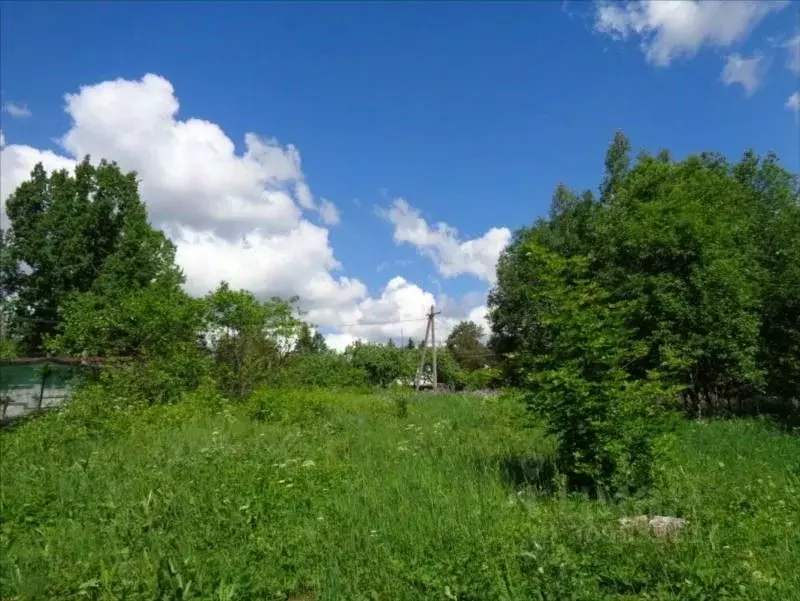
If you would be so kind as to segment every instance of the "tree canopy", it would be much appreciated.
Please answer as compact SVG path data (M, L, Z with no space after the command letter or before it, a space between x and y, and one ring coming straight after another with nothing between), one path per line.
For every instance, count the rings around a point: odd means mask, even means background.
M471 321L462 321L451 331L446 340L446 347L450 352L456 362L464 369L471 371L485 367L490 362L490 354L483 342L484 332L482 327Z
M760 158L750 151L735 165L716 153L702 153L674 163L663 152L657 159L643 152L631 167L629 143L619 131L609 147L599 203L589 193L579 196L560 185L554 195L551 216L517 232L498 262L498 281L489 298L492 327L491 348L504 358L503 367L510 380L521 384L527 370L518 363L525 356L548 354L556 341L543 319L550 307L535 291L541 284L540 266L531 253L531 243L563 258L582 257L593 283L608 294L609 302L629 304L624 324L630 329L632 340L647 351L626 368L633 376L642 377L651 369L666 370L683 385L688 409L724 405L767 393L787 400L791 390L798 390L798 299L800 295L798 253L800 249L800 209L797 177L783 169L774 154Z
M491 349L500 356L503 371L509 382L531 389L531 403L544 413L559 435L572 468L610 481L614 469L623 470L632 449L643 455L644 445L624 433L643 432L636 417L651 415L635 395L646 395L654 407L661 406L667 391L678 392L688 415L712 411L743 412L753 403L789 412L797 401L800 381L800 199L797 176L786 171L772 153L762 158L749 151L734 165L717 153L705 152L674 162L665 151L654 157L644 151L632 162L628 138L618 131L608 149L598 202L590 191L578 195L560 183L554 194L549 216L517 232L497 263L497 284L490 293ZM593 459L583 464L577 447L593 449ZM598 439L582 446L570 442L577 435Z
M38 354L44 351L46 338L54 334L65 318L61 311L83 310L100 305L112 305L129 293L154 284L176 290L184 279L174 262L175 247L166 236L148 223L146 209L139 196L135 172L124 174L116 164L103 161L93 166L87 157L71 174L64 170L47 174L41 164L36 165L29 180L21 184L9 197L6 204L9 226L3 237L3 259L0 265L0 285L5 298L10 300L21 351L26 354ZM90 294L80 310L73 305L77 294Z

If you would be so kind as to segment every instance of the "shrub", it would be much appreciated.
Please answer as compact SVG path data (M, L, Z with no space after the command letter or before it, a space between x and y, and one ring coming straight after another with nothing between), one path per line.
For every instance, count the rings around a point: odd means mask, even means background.
M286 386L338 388L363 387L367 385L367 373L363 368L353 365L346 356L328 352L316 354L300 354L292 355L280 371L271 380L271 384Z
M587 263L581 258L565 259L535 244L528 244L529 260L537 266L538 279L530 284L527 293L546 309L538 315L551 343L549 353L528 357L526 379L529 406L546 419L550 432L558 438L558 466L575 482L589 483L606 492L640 488L650 483L654 440L660 430L663 411L670 395L675 393L658 372L651 371L646 379L634 380L623 367L635 359L642 349L632 342L631 332L624 326L625 304L609 302L609 295L587 277Z
M465 376L465 381L467 389L476 390L496 389L502 387L502 373L497 367L488 367L469 372Z

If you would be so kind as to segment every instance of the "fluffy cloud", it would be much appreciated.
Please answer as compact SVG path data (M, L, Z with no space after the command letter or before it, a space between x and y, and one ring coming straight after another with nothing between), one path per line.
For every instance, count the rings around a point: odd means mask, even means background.
M795 91L786 101L785 108L795 112L796 114L800 113L800 92Z
M32 114L26 105L8 101L2 104L2 112L6 113L13 118L26 118L31 116Z
M179 103L171 83L162 77L149 74L137 81L119 79L82 87L78 93L66 95L66 110L73 121L73 127L61 140L62 146L74 156L112 157L125 169L137 171L141 179L142 193L154 222L167 226L178 224L198 229L209 229L224 237L237 237L242 230L257 227L273 233L284 233L296 227L301 219L301 210L318 210L317 206L304 178L299 151L293 145L281 146L276 140L263 138L251 133L245 134L243 154L237 154L234 143L217 124L197 118L177 119Z
M333 333L325 336L325 340L328 348L341 352L358 340L362 340L361 339L351 334L345 333Z
M340 223L340 215L338 209L334 203L326 199L322 199L319 206L319 213L324 223L328 225L336 225Z
M309 310L306 317L312 322L331 326L338 329L344 329L346 333L357 338L379 340L391 337L397 338L401 335L405 337L423 338L425 333L425 316L431 305L437 304L434 295L400 276L396 276L389 281L378 297L367 297L352 305L349 310L334 312L328 307Z
M470 320L480 324L488 335L487 307L483 304L473 305L476 301L485 303L485 295L468 295L459 302L444 296L437 298L429 291L399 276L390 280L378 297L369 297L354 305L353 310L340 315L333 323L339 331L325 336L330 348L340 350L357 340L373 340L383 342L392 337L398 345L410 338L419 341L424 339L427 324L426 315L432 304L437 308L436 327L437 345L442 345L451 331L461 321ZM306 318L315 323L319 317L329 320L333 317L318 310L309 312Z
M658 66L667 66L675 59L682 56L692 58L703 45L726 47L744 39L755 26L771 11L780 10L788 5L788 1L744 0L733 2L722 2L715 0L641 0L619 3L603 0L596 3L595 30L621 40L635 35L641 39L641 47L648 61Z
M422 218L418 210L412 207L404 199L396 199L388 210L381 210L380 214L394 226L394 240L398 243L409 243L416 247L419 252L429 257L443 276L452 277L464 274L469 274L489 282L494 282L496 275L495 270L497 259L511 238L511 232L506 228L492 228L479 238L463 241L459 240L457 230L445 223L439 223L433 228Z
M247 289L263 297L273 295L284 296L299 295L307 309L323 305L336 312L366 296L366 288L360 281L345 277L335 278L329 272L340 267L329 244L327 230L303 220L297 227L283 234L268 235L258 229L247 232L238 240L228 240L210 232L181 228L173 238L178 240L176 258L186 274L188 292L199 295L206 293L224 279L233 287Z
M320 212L325 223L339 222L338 210L329 200L316 204L302 172L299 150L290 145L286 146L246 133L244 153L236 154L235 145L216 124L198 119L177 119L179 104L170 81L156 75L146 75L138 82L120 79L82 87L78 93L66 95L66 111L73 121L70 130L59 140L69 156L19 145L3 145L0 196L2 200L27 178L34 164L41 161L48 170L73 167L76 158L88 155L116 160L123 169L138 171L141 192L153 222L170 234L177 246L177 258L187 275L187 288L198 295L216 286L222 278L263 295L299 294L310 307L324 302L335 308L366 296L364 284L346 277L335 278L330 272L340 267L329 244L327 230L303 219L303 210Z
M767 64L761 54L757 54L749 58L743 58L739 53L735 53L728 56L721 77L726 85L741 84L748 96L753 94L760 86L767 69Z
M202 295L224 279L236 288L247 288L262 297L299 295L308 320L326 329L330 346L342 348L357 338L379 340L402 335L419 339L424 336L426 310L437 301L433 294L399 276L392 279L377 296L369 296L365 285L357 279L334 274L341 267L331 247L326 227L312 223L305 215L318 215L324 224L333 225L341 220L336 206L325 198L317 202L305 180L297 148L247 133L241 154L219 125L197 118L178 119L179 102L169 81L155 74L134 81L119 79L85 87L65 97L71 128L60 140L64 155L23 145L6 145L0 132L0 203L25 179L38 161L48 170L74 168L77 159L85 155L117 161L123 169L138 171L141 193L154 224L166 230L177 246L177 261L186 272L188 292ZM497 255L511 234L506 230L491 230L480 239L458 242L455 231L442 224L432 231L422 222L429 235L413 238L441 260L443 274L472 273L491 280ZM450 307L439 319L437 330L442 340L457 321L471 315L481 319L480 298L468 306Z

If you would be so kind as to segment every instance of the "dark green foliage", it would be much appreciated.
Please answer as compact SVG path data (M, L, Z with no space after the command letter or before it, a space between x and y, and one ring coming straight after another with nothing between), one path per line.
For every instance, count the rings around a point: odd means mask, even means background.
M196 388L208 370L208 363L199 338L205 314L203 301L190 297L172 282L157 282L133 290L109 289L106 295L94 292L73 295L62 306L63 321L59 333L48 342L48 349L58 355L107 357L110 361L102 376L109 390L130 400L145 400L149 402L169 402L178 400L184 391Z
M750 152L735 166L716 153L705 153L672 163L664 152L656 158L641 152L635 165L630 164L630 142L618 131L608 151L599 204L587 193L581 199L560 183L555 192L549 218L517 232L498 262L498 281L489 298L492 327L491 349L502 358L501 367L509 383L530 389L532 406L546 416L562 444L562 463L610 487L647 482L646 473L633 474L648 461L631 462L634 456L648 457L652 443L651 427L668 391L680 391L687 414L715 412L742 413L754 407L788 413L796 410L800 365L800 209L797 178L783 169L772 154L761 160Z
M446 348L439 348L437 351L437 373L438 383L446 387L451 390L462 390L465 386L468 372L458 363L452 353ZM429 349L426 361L425 371L429 373L430 367L430 357L431 353Z
M622 185L630 167L630 159L631 145L629 140L623 131L617 131L613 139L608 148L605 159L605 173L604 178L600 187L600 202L605 203L613 202L619 189Z
M471 390L476 390L497 389L502 387L503 383L502 371L496 367L486 367L469 372L464 375L465 387Z
M102 377L116 394L139 400L158 401L178 399L184 390L195 388L207 369L197 339L203 320L202 302L190 298L181 288L184 278L174 262L175 248L165 235L148 224L146 208L139 197L135 173L123 174L117 165L103 161L95 167L86 159L70 174L63 170L49 175L37 164L30 178L10 196L7 204L10 226L3 241L3 259L0 268L0 285L3 289L6 333L23 354L51 353L70 356L99 356L112 359Z
M416 378L419 367L422 349L411 349L373 343L357 342L345 350L343 357L349 367L366 375L366 384L379 387L400 386L410 386L416 383ZM437 348L437 373L439 385L454 390L464 389L466 373L455 360L452 354L445 348ZM432 381L432 349L427 349L421 382L423 383Z
M345 354L352 367L362 371L367 374L367 381L370 385L384 387L397 383L398 381L408 383L412 382L417 369L419 358L419 353L402 348L378 344L357 342L346 350Z
M354 365L348 356L327 351L322 353L307 353L293 354L286 359L281 369L268 380L271 384L284 387L357 388L368 386L369 380L367 372L361 367Z
M556 190L550 217L518 232L498 263L498 284L489 296L493 333L489 346L504 358L502 368L510 383L521 384L527 371L519 357L548 355L554 341L540 320L550 309L535 291L538 267L525 250L532 243L562 257L583 257L592 282L608 294L609 303L625 303L624 323L630 344L642 350L624 366L633 379L643 379L652 369L665 372L684 388L685 407L688 413L703 411L744 411L753 398L779 401L787 411L797 394L800 276L797 259L800 248L800 225L797 178L783 169L772 154L761 160L750 151L734 166L717 153L704 153L673 164L665 152L654 158L644 153L630 166L630 143L618 132L609 148L600 206L587 194L581 202L561 184Z
M145 207L139 198L135 173L123 174L116 164L101 161L97 166L90 165L88 157L70 174L63 170L48 175L40 164L35 167L29 180L20 185L6 202L9 224L0 280L4 293L13 298L16 323L23 354L42 353L46 338L56 332L64 316L59 311L72 295L91 292L101 296L138 289L162 277L179 285L181 276L174 264L174 247L166 237L148 224Z
M544 308L539 312L540 327L551 342L547 352L522 357L527 375L525 385L531 391L527 401L535 411L546 418L550 432L558 438L558 466L570 479L590 482L609 492L642 488L650 483L654 437L659 431L663 411L672 393L654 370L644 379L634 379L624 367L637 360L644 348L631 343L631 333L625 326L628 304L612 302L608 294L589 277L587 262L583 257L563 258L535 244L525 246L530 261L536 266L536 281L529 291L532 302Z
M548 492L553 490L557 473L557 466L552 457L535 455L531 456L505 456L499 460L501 478L512 487L519 489L529 486Z
M490 361L490 354L486 347L481 340L484 335L483 328L471 321L462 321L454 328L447 338L446 347L458 365L465 370L472 371L486 367Z
M323 336L319 331L311 332L311 327L304 322L300 327L297 341L294 350L295 354L319 354L327 351L327 345Z
M270 374L279 370L292 348L292 340L302 334L304 324L296 318L292 302L276 298L266 301L259 301L251 292L231 290L227 283L223 283L206 298L208 309L206 324L206 334L217 377L222 390L232 398L246 398L258 384L265 381ZM309 344L313 344L314 337L310 337Z

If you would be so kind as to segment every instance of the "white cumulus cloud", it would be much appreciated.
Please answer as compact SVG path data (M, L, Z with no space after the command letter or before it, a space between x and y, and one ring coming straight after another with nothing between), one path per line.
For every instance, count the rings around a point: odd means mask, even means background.
M448 335L459 322L469 320L481 325L488 335L487 307L483 304L473 305L476 300L473 296L480 296L480 303L485 302L485 295L468 295L461 301L455 301L447 297L439 297L402 277L396 276L390 280L378 296L365 298L353 306L353 310L339 315L338 319L324 313L326 309L310 311L307 317L311 322L324 321L334 324L337 331L328 335L326 339L331 347L340 350L357 340L386 342L390 337L398 345L405 344L409 337L418 343L425 338L427 323L426 316L431 306L435 306L437 345L443 345Z
M336 225L340 223L340 214L338 209L335 204L331 201L323 198L319 205L319 213L324 223L328 225Z
M342 329L347 333L358 338L379 340L399 336L420 338L424 337L425 325L424 317L430 306L437 304L434 295L400 276L396 276L390 280L377 297L368 296L353 304L348 309L339 311L327 306L310 310L306 317L313 323L323 324Z
M329 200L317 205L305 180L298 149L249 133L245 135L243 152L237 153L233 142L216 123L195 118L178 119L179 103L171 83L162 77L148 73L140 80L117 79L83 87L66 97L66 111L73 121L69 130L60 140L66 155L20 145L2 145L0 195L2 202L28 175L38 161L48 170L74 167L75 161L85 155L117 161L124 170L135 170L140 178L140 191L154 225L163 228L177 245L177 259L187 275L187 288L198 295L206 292L223 280L265 296L298 294L310 308L322 303L336 308L366 296L366 287L356 279L331 275L340 267L329 244L328 231L303 217L303 210L320 211L325 224L339 221L337 208Z
M318 215L326 226L340 222L339 210L329 200L316 201L305 179L298 149L252 133L246 133L242 152L216 123L196 118L179 118L179 103L171 83L158 75L146 75L140 80L117 79L83 87L64 98L72 126L60 140L64 154L23 145L8 144L0 131L0 225L7 226L2 212L6 198L25 180L36 163L41 162L46 170L71 169L84 155L116 161L125 170L135 170L139 177L141 195L155 226L165 229L177 246L177 261L187 276L186 290L195 295L204 294L225 279L235 288L245 288L262 297L299 295L306 319L327 329L329 343L339 349L357 338L381 340L402 335L421 339L424 335L424 313L436 300L433 294L399 276L392 278L377 296L370 296L365 285L357 279L335 274L342 267L332 251L327 228L309 221L307 213ZM508 239L508 230L492 230L480 239L458 243L453 230L441 227L431 232L434 247L442 256L444 273L467 272L490 280L498 252ZM448 310L438 321L442 341L457 320L471 314L475 305Z
M756 54L749 58L744 58L739 53L735 53L728 56L721 75L722 80L726 85L741 84L745 92L748 96L753 94L760 86L767 69L767 65L762 54Z
M446 277L453 277L467 273L488 282L494 282L496 275L495 270L497 259L512 237L508 228L492 228L479 238L460 241L456 229L445 223L439 223L432 227L422 218L419 211L410 205L403 199L396 199L389 209L381 210L380 214L394 226L394 240L398 243L408 243L416 247L419 252L429 257L434 263L439 273Z
M755 26L770 12L780 10L788 5L788 1L750 0L727 2L716 0L638 0L621 3L602 0L595 4L595 30L618 39L625 39L632 36L640 38L642 50L648 61L658 66L668 66L675 58L683 57L692 58L704 44L723 48L745 39Z
M77 158L87 154L116 160L124 170L135 170L141 179L141 191L153 221L165 226L179 224L201 229L211 229L226 237L235 237L244 229L259 227L281 234L297 226L301 217L301 208L311 208L313 203L302 173L299 151L293 145L281 146L275 140L262 138L252 133L245 134L243 154L237 154L234 143L217 124L197 118L177 119L179 103L171 83L159 75L147 74L139 81L119 79L82 87L78 93L66 95L66 111L73 120L73 126L61 140L63 147Z
M306 308L324 306L338 312L365 296L366 288L360 281L345 277L335 278L330 272L340 267L329 244L327 230L303 219L297 227L283 234L267 234L259 230L248 231L239 240L228 240L211 232L182 228L173 237L177 242L176 259L186 274L188 291L200 296L215 287L223 278L234 288L247 289L262 297L275 295L286 297L298 295Z

